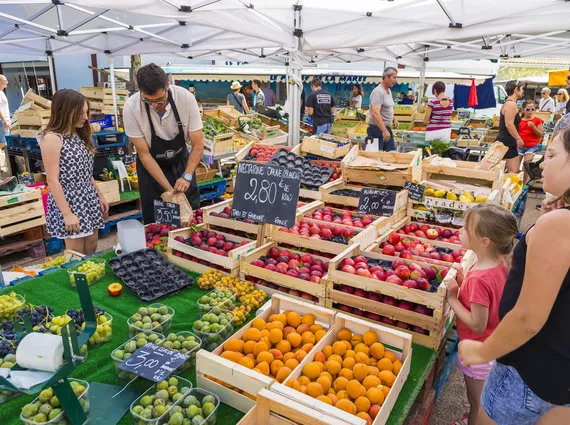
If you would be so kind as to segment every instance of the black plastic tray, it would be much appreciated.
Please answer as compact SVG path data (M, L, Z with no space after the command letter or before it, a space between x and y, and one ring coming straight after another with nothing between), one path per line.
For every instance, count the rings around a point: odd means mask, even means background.
M328 181L334 172L334 169L329 167L315 165L308 160L286 149L281 148L275 153L269 162L270 165L292 168L296 168L302 170L301 185L318 188L322 185L328 182Z
M111 269L123 282L128 287L141 299L145 301L151 301L180 290L193 284L194 279L167 261L159 254L157 250L148 248L120 256L109 260L109 265Z

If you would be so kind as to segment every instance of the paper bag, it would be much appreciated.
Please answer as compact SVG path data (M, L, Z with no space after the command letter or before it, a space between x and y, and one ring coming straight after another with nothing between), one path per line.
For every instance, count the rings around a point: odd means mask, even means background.
M376 138L373 139L369 137L366 137L365 142L365 147L364 151L369 152L378 152L379 150L379 140Z
M491 144L487 152L484 157L481 161L475 168L475 169L487 171L491 170L494 167L501 161L509 148L502 143L497 141Z
M189 202L184 193L180 192L170 191L162 193L161 197L163 201L178 204L180 207L180 215L181 227L187 227L192 221L193 215L193 211L191 206Z

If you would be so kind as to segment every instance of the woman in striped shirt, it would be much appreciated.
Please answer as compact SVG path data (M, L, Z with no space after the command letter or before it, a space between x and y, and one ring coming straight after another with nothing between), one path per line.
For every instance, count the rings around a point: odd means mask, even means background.
M426 141L438 139L449 141L451 136L451 117L453 109L453 99L448 98L445 92L446 87L444 82L438 81L433 86L432 92L435 98L429 99L424 119L424 123L426 126Z

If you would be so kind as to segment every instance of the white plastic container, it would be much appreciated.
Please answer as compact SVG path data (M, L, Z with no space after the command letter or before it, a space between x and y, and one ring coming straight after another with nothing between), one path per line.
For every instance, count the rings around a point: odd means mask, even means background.
M117 226L120 246L122 249L123 253L129 253L146 248L145 233L143 224L137 220L127 220L118 222Z

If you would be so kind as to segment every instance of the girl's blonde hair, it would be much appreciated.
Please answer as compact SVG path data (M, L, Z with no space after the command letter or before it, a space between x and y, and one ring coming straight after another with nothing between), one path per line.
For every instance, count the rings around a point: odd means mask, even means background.
M569 95L567 90L565 89L561 89L557 91L557 95L560 94L562 94L562 102L566 102L570 99L570 95Z
M498 256L506 256L512 251L515 237L519 234L518 225L515 216L509 211L499 206L491 204L480 204L468 210L464 217L464 227L468 234L480 238L488 238L491 242L492 248Z

